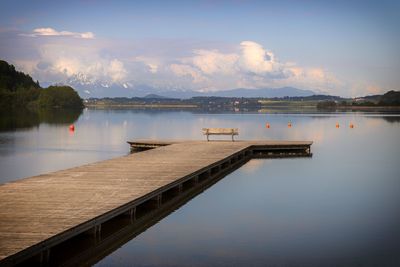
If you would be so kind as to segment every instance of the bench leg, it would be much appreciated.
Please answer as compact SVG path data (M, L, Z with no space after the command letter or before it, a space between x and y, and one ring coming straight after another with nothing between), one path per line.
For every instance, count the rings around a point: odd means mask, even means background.
M209 141L209 135L207 133L207 141Z
M234 135L232 133L232 142L234 142Z

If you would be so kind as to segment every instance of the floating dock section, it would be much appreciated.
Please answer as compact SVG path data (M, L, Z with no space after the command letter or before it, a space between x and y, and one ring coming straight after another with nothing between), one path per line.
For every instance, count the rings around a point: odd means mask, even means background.
M27 178L0 185L0 266L12 266L20 264L50 265L53 257L63 254L62 247L72 239L84 235L91 235L95 240L100 237L108 222L121 216L130 218L133 222L150 210L159 208L169 200L198 185L206 182L231 171L252 158L263 157L284 157L311 156L310 149L312 142L276 141L161 141L142 140L129 142L133 150L145 151L69 169Z

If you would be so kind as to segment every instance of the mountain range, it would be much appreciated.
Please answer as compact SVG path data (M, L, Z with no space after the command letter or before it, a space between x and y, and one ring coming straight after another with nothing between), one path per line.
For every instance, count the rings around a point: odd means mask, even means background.
M60 84L64 85L68 85L76 89L82 98L107 97L144 97L148 95L156 95L162 97L169 98L186 99L198 96L236 97L264 97L268 98L275 97L283 97L288 96L290 97L299 96L303 97L317 94L311 90L305 90L291 87L271 88L261 88L257 89L239 88L227 90L213 91L204 92L188 90L163 88L156 88L146 85L138 85L130 82L120 83L109 83L91 80L81 76L74 76Z

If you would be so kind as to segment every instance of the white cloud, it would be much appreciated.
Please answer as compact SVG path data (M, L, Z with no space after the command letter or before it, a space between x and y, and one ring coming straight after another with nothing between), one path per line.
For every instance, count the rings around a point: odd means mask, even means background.
M275 58L273 53L265 50L260 44L250 41L244 41L240 43L241 49L241 53L240 62L243 69L247 71L253 72L258 74L262 74L268 72L272 72L276 67L277 63L275 62Z
M385 89L375 84L371 84L367 82L363 81L360 81L347 85L350 97L358 97L368 95L382 94L388 91Z
M58 31L52 28L48 27L46 28L37 28L32 31L32 33L28 34L21 34L24 36L36 37L41 36L65 36L77 38L88 39L94 39L95 35L91 32L82 32L84 33L65 31Z
M206 80L201 74L200 71L189 65L181 64L171 64L170 67L171 71L176 75L180 77L184 76L188 76L191 77L191 78L194 83L198 83L202 82Z
M287 69L291 74L285 81L286 83L302 88L306 88L319 90L322 93L332 93L335 89L344 87L344 84L337 79L333 74L327 71L322 68L317 68L313 67L309 68L304 68L296 66L290 65Z
M142 56L138 56L133 58L133 62L141 62L145 64L148 68L149 71L154 74L158 72L158 69L160 64L160 60L156 58Z
M191 60L193 63L193 65L200 69L203 73L208 74L213 74L217 73L222 74L233 74L235 71L235 65L238 59L239 58L237 54L225 54L221 53L216 50L195 50L194 52L195 56Z
M16 60L16 63L21 69L26 71L41 81L55 83L64 82L70 79L76 79L83 84L89 84L95 82L99 82L105 84L116 82L122 83L127 79L128 72L123 61L113 57L105 57L101 55L102 48L91 44L81 44L76 40L70 44L62 41L46 43L40 46L37 52L38 58L34 60Z
M385 90L383 90L380 86L376 85L368 85L366 88L367 93L370 94L374 95L375 94L380 94L385 92Z
M149 68L149 71L152 73L157 73L158 69L158 65L149 63L150 64L147 64Z
M115 43L102 40L94 40L88 43L80 38L61 39L57 38L41 38L34 42L36 58L28 60L15 60L15 62L35 78L41 81L56 83L71 79L78 79L84 84L88 84L98 81L105 88L112 83L144 85L161 88L195 90L223 90L242 87L249 88L273 88L289 86L328 92L342 85L333 74L320 67L304 67L291 62L282 62L271 52L258 43L251 41L244 41L227 49L220 48L201 49L197 47L177 53L168 52L176 46L168 50L168 43L163 45L163 53L157 47L134 45L127 43L118 47ZM41 30L41 35L50 35L55 34L53 30Z
M60 58L54 62L53 67L55 70L66 75L66 76L70 76L79 72L82 67L81 64L78 59L68 58Z
M273 53L263 48L260 44L250 41L242 41L234 53L224 53L214 49L209 50L201 49L193 50L192 55L179 59L179 64L175 63L170 65L171 70L177 76L181 76L190 75L193 79L192 87L196 89L205 88L213 88L217 90L231 89L237 87L255 88L292 86L301 88L314 89L322 91L327 91L339 84L338 80L331 74L328 73L321 68L311 68L299 67L295 63L278 61Z
M107 74L110 76L113 82L122 82L125 78L127 74L127 72L124 67L124 64L120 61L116 59L115 59L111 61L109 66L107 70L108 72Z

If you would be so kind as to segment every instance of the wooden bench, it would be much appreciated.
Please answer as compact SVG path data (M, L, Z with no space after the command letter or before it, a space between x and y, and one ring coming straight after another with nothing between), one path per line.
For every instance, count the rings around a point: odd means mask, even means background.
M204 135L208 136L207 137L207 141L209 141L209 135L231 135L232 139L232 141L234 141L234 137L235 135L239 135L238 128L203 128L202 130Z

